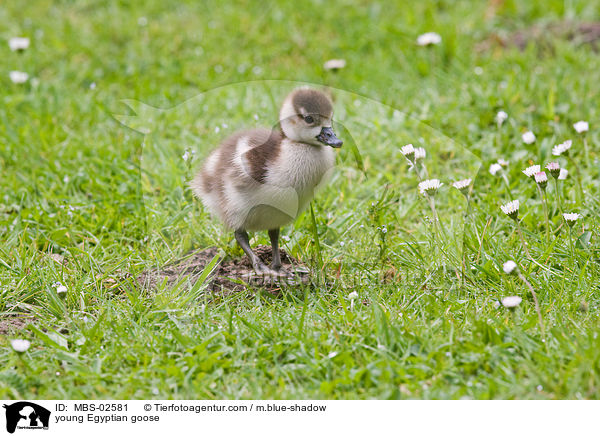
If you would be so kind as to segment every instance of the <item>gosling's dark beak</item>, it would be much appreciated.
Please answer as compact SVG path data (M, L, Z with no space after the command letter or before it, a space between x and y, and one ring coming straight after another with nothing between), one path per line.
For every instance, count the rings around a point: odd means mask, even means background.
M316 139L323 144L328 145L334 148L338 148L342 146L343 141L338 138L331 127L323 127L319 135L317 135Z

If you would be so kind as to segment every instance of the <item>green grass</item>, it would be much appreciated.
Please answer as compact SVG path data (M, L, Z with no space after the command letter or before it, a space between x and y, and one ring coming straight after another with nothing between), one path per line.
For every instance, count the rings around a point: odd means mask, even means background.
M158 2L40 1L0 4L0 313L4 320L17 313L35 316L32 326L0 338L0 398L433 398L599 398L600 375L599 144L600 57L591 47L558 39L520 51L510 47L479 51L475 47L489 35L562 20L598 21L598 1L501 2L495 12L484 2L433 1L399 5L312 1L267 7L262 3L183 2L173 6ZM272 125L282 97L299 82L332 86L343 147L335 176L313 202L314 224L309 211L284 231L286 249L323 273L312 287L287 289L277 298L257 289L223 298L192 287L185 281L173 289L144 289L124 277L178 258L191 249L216 245L231 255L241 255L231 237L206 215L185 184L202 158L225 134L252 123ZM551 161L551 146L572 137L572 156L581 171L561 157L571 176L561 184L563 209L584 215L573 229L574 248L558 212L552 179L548 189L552 234L547 244L543 209L535 185L520 172L527 165ZM435 201L446 236L435 232L427 200L418 194L415 172L409 170L399 148L409 142L426 147L428 174L445 182ZM527 259L514 225L498 208L512 198L520 199L523 233L535 262ZM532 297L520 279L502 273L503 262L516 260L536 291L546 332L543 337ZM590 121L589 161L571 124L581 119ZM450 183L467 175L475 179L470 207ZM486 170L498 157L511 161L506 173L509 188ZM415 46L416 36L428 30L442 34L442 45L426 48ZM29 36L33 44L23 53L10 52L6 41L13 36ZM346 58L348 67L336 73L323 72L322 63L329 58ZM524 302L513 312L495 304L506 295L520 295ZM10 338L30 339L32 347L20 356L9 345ZM31 80L21 86L9 82L10 70L28 71ZM150 111L125 99L165 109L148 123ZM65 301L58 297L51 284L59 281L69 288ZM510 117L499 130L493 117L502 108ZM531 128L538 140L528 147L520 135ZM193 163L180 158L187 149L197 151ZM355 290L360 296L351 310L349 294ZM267 243L266 235L257 234L253 243ZM66 265L59 264L50 254L63 255ZM149 125L152 132L144 136L137 129Z

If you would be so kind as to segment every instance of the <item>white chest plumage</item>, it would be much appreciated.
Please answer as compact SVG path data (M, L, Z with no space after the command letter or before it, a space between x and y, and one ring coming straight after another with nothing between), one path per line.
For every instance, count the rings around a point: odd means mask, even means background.
M300 198L306 197L308 195L312 196L315 188L324 181L332 170L335 162L335 153L331 147L321 146L317 146L301 143L294 142L288 139L284 139L281 144L280 152L277 158L267 170L266 183L282 187L289 187L295 190Z
M297 218L313 197L316 189L327 179L333 169L335 161L335 152L329 147L324 147L292 142L288 139L283 139L279 154L267 167L265 181L259 185L253 183L253 187L245 191L244 200L235 202L246 210L243 227L252 230L278 228L287 224Z

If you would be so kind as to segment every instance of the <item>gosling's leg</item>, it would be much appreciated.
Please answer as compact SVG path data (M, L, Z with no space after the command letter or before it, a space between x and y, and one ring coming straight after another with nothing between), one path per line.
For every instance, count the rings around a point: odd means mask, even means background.
M279 247L279 237L280 229L272 229L268 231L270 239L272 248L272 261L270 266L272 270L276 271L280 270L282 266L281 261Z
M257 274L271 274L272 272L260 259L252 250L249 243L249 238L247 233L244 229L240 229L235 231L235 237L238 243L246 254L250 260L254 269Z

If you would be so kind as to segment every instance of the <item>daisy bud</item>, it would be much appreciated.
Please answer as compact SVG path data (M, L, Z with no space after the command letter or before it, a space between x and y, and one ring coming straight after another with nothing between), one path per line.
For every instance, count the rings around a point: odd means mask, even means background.
M29 75L27 73L19 71L10 71L9 76L11 81L16 84L20 84L24 83L29 79Z
M589 123L585 121L577 121L573 126L577 133L584 133L588 131L589 129Z
M563 216L568 225L571 227L574 225L581 216L577 213L563 213Z
M18 353L23 353L29 349L31 344L30 341L26 340L19 339L15 339L10 341L13 349L15 351Z
M28 48L30 44L30 42L29 38L21 37L14 37L9 39L9 46L11 51L22 51Z
M522 298L518 296L509 296L502 299L501 302L504 307L512 309L516 307L522 302Z
M519 200L515 200L503 205L500 206L501 210L509 217L515 220L518 218L519 206Z
M441 43L442 39L440 35L434 32L428 32L418 36L417 41L417 45L421 46L436 45L440 43Z
M557 162L551 162L546 165L546 169L550 172L551 176L555 178L556 180L559 176L561 171L560 164Z
M66 297L68 289L67 288L67 287L61 284L56 289L56 291L59 297L64 298Z
M401 148L401 152L410 162L414 162L415 154L415 150L412 144L408 144L402 147Z
M460 191L462 194L467 195L470 186L472 181L469 177L468 179L464 179L459 181L454 182L452 186Z
M418 187L421 194L426 195L432 196L436 194L437 190L444 184L437 179L429 179L431 180L426 180L420 183L419 183Z
M324 63L324 69L329 70L338 70L344 68L346 65L346 61L343 59L330 59Z
M500 165L501 164L495 163L491 165L489 169L490 174L495 175L500 171L502 170L502 166Z
M425 159L426 155L426 151L424 148L420 147L419 148L415 148L415 153L414 157L415 161L421 160Z
M545 172L539 172L535 174L534 179L535 177L535 182L539 185L542 190L545 190L547 185L548 180L547 176Z
M562 168L560 169L560 173L558 177L558 180L566 180L569 172L566 169Z
M517 267L518 267L515 261L510 260L503 264L503 269L505 273L509 275L517 272Z
M496 118L495 119L499 127L500 126L501 126L506 119L508 118L508 114L505 111L501 110L496 114Z
M536 138L533 132L529 131L526 132L522 134L522 139L525 144L532 144L534 141L535 143Z
M568 140L564 142L553 147L552 154L555 156L559 156L563 154L566 154L571 147L572 145L572 140Z

